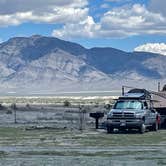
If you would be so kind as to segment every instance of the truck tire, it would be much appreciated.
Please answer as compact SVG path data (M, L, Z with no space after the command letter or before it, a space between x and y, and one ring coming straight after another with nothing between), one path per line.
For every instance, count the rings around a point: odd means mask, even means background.
M142 123L139 129L139 132L140 134L144 134L146 129L146 127L144 123Z
M109 126L107 126L107 133L113 133L113 128Z

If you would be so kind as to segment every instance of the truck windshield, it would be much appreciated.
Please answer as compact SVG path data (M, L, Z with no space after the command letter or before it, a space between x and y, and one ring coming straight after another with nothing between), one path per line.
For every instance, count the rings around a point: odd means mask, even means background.
M114 109L142 109L142 103L138 101L117 101L115 105L114 104Z

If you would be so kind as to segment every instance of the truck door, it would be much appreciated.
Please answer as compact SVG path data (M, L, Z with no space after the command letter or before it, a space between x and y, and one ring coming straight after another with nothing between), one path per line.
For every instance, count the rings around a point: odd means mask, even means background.
M150 101L149 103L150 107L151 115L151 124L154 124L156 121L156 112L153 105L153 102Z
M156 111L153 109L151 109L151 124L154 124L156 120Z
M146 108L145 113L146 111L145 116L145 124L148 125L151 123L151 112L148 108L147 110Z
M143 104L143 105L145 112L145 124L148 125L152 124L152 121L153 117L152 113L150 109L150 105L145 101Z

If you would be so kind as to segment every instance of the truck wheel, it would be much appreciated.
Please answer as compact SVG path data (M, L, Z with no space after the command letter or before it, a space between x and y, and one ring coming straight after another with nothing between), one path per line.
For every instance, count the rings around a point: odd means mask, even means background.
M107 133L113 133L113 128L108 126L107 127Z
M152 131L158 131L159 127L158 121L156 120L157 121L153 124L152 129Z
M142 123L139 129L140 134L143 134L145 132L146 128L146 127L144 123Z

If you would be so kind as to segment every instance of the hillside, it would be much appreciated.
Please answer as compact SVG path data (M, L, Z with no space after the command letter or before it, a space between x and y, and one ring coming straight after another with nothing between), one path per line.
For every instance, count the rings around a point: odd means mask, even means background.
M17 91L21 93L33 91L45 93L46 92L69 91L92 90L108 90L119 87L123 84L135 85L140 84L147 82L147 87L152 86L158 81L165 81L166 75L166 67L165 69L166 56L151 53L139 52L132 52L130 53L112 48L95 48L87 49L78 44L50 37L36 35L29 37L18 37L9 39L7 42L0 44L0 76L1 92L12 91Z

